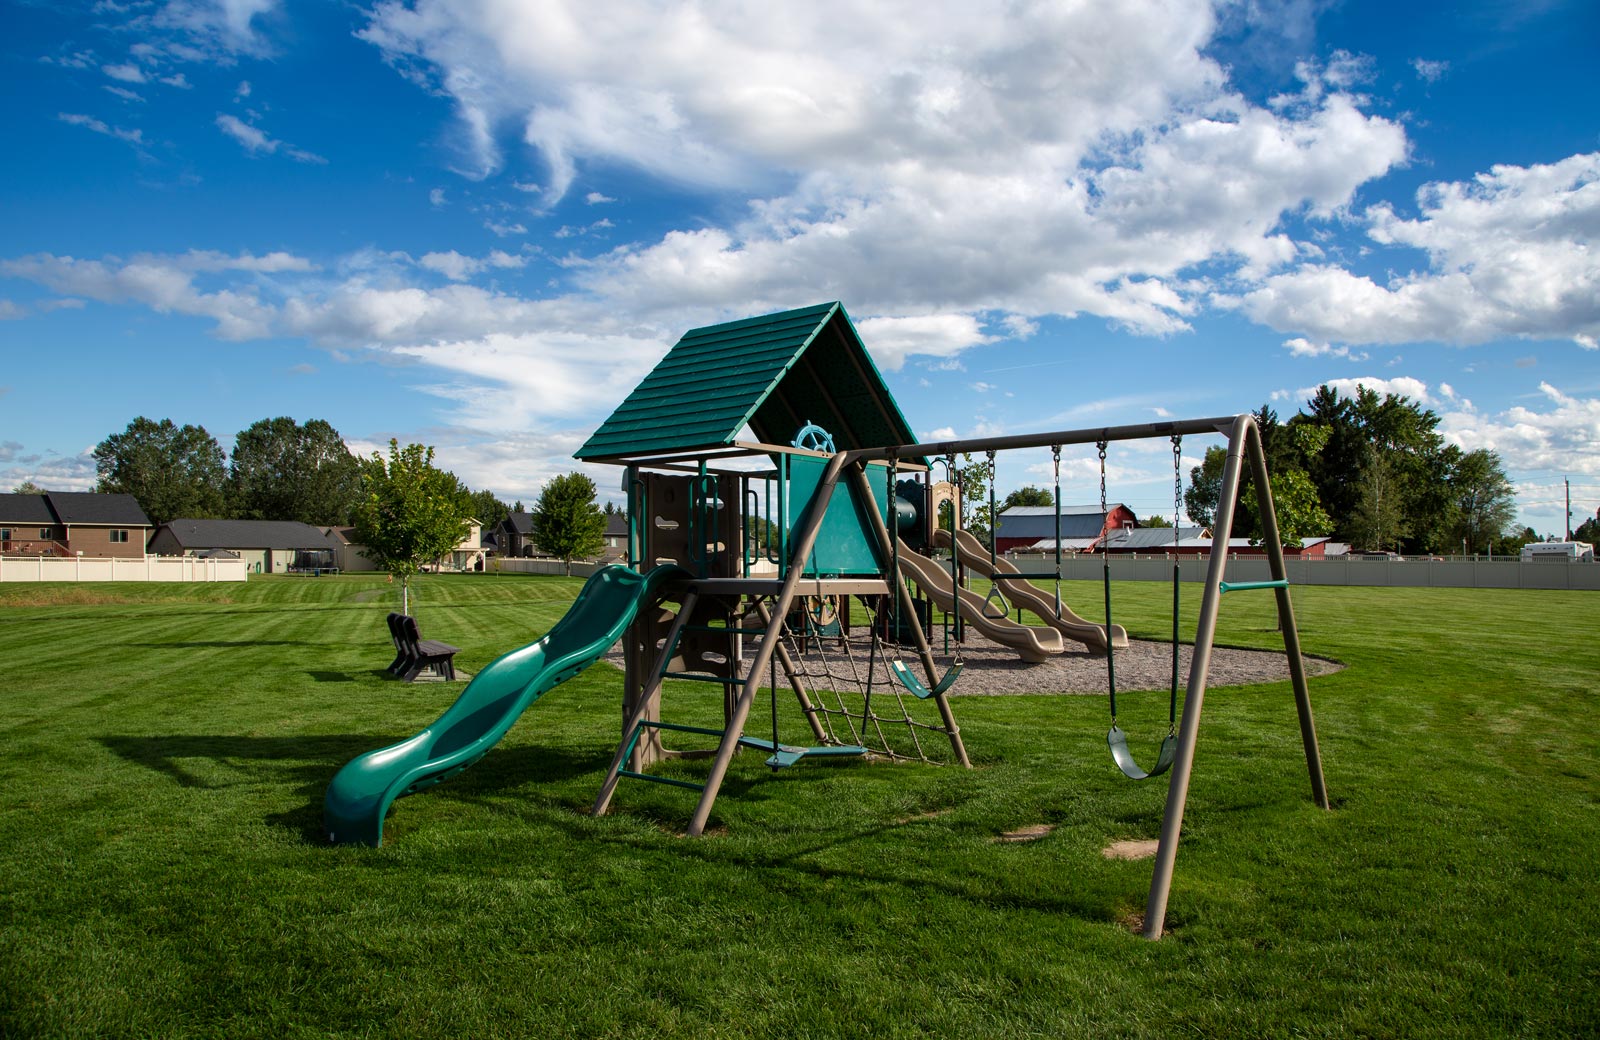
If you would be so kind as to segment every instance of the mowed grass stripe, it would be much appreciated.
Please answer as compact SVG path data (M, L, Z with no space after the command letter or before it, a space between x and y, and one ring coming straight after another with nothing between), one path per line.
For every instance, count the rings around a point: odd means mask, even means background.
M1312 807L1287 683L1210 691L1165 942L1148 945L1129 930L1143 903L1150 865L1102 857L1111 840L1155 836L1165 788L1122 781L1104 751L1105 700L1080 697L965 698L956 703L975 771L846 762L770 773L753 754L736 759L707 840L679 839L693 794L625 784L608 818L585 815L617 736L619 676L600 665L545 697L485 759L448 784L398 804L384 849L329 848L318 841L321 792L342 761L431 723L461 686L393 683L376 674L391 656L382 617L400 598L380 575L314 579L271 577L226 589L92 590L117 602L30 603L0 586L0 625L27 632L0 702L1 774L13 796L0 810L8 873L0 894L0 1031L16 1036L484 1036L1233 1035L1575 1036L1595 1031L1597 801L1589 690L1600 661L1587 633L1592 594L1300 588L1293 592L1307 649L1350 664L1312 686L1335 813ZM570 579L428 575L413 585L423 634L458 644L469 670L547 630L582 584ZM1269 594L1225 598L1219 640L1233 645L1278 646ZM1117 584L1116 618L1137 634L1164 635L1170 592L1159 584ZM673 684L668 717L716 718L718 692L701 684ZM1033 843L997 843L1000 833L1041 822L1055 828ZM1510 619L1539 616L1542 641L1515 636ZM785 738L802 738L805 726L783 697ZM1068 600L1091 617L1097 582ZM663 768L693 778L705 764L681 761ZM750 729L770 726L763 702Z

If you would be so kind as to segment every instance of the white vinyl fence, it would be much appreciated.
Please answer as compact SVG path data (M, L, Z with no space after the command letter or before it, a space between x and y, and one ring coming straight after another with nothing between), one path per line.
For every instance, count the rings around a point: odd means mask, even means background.
M486 565L487 573L506 573L552 575L563 575L567 573L566 566L561 560L516 558L491 558ZM590 576L600 567L599 563L573 561L571 571L572 576L586 578Z
M1600 563L1569 561L1523 563L1515 558L1489 560L1460 557L1438 560L1378 560L1355 557L1331 557L1323 559L1287 559L1285 568L1291 585L1314 585L1581 590L1600 590ZM1112 579L1170 581L1173 561L1167 556L1114 556L1110 557ZM1228 560L1225 575L1229 582L1267 580L1271 577L1266 557L1234 554ZM1102 558L1097 556L1064 557L1061 577L1068 580L1099 580L1102 576ZM1053 556L1007 556L1019 569L1030 574L1055 573ZM1208 558L1185 556L1179 565L1182 581L1204 582ZM986 568L987 558L975 562Z
M0 582L213 582L246 581L247 570L245 561L178 556L147 556L140 558L81 557L0 557Z

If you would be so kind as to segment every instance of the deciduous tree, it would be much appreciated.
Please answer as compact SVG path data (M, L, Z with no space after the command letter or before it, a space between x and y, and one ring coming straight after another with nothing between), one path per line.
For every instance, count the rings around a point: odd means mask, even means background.
M380 452L361 462L361 496L354 513L355 538L364 546L365 555L402 582L402 613L409 613L409 577L426 564L445 557L467 535L470 506L455 475L433 467L434 448L413 443L403 449L391 439L387 461Z
M360 492L360 463L348 450L337 430L324 420L312 419L301 426L288 416L260 420L238 434L231 457L229 483L234 515L242 519L287 520L329 526L348 522Z
M179 428L169 418L157 422L140 415L121 433L111 435L96 446L93 452L97 467L97 491L132 494L152 521L158 525L175 518L215 518L224 515L225 457L220 445L203 427L188 425Z
M593 481L581 473L574 472L550 479L542 491L533 513L533 538L539 549L563 560L569 576L573 558L599 555L604 547L605 518L595 502L596 487Z

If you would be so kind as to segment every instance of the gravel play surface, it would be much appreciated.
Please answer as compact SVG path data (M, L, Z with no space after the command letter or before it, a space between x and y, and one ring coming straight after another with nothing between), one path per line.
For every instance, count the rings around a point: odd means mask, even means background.
M1106 694L1108 690L1106 660L1069 640L1066 652L1040 663L1028 664L1019 660L1016 652L971 631L962 655L966 666L951 692L951 696L982 696L1028 694ZM1209 689L1285 680L1290 676L1284 652L1213 647L1207 685ZM1168 689L1171 672L1171 643L1130 639L1130 646L1116 650L1115 666L1119 691ZM1337 662L1308 655L1304 657L1306 673L1312 677L1336 672L1344 666ZM865 628L852 630L852 653L864 674L868 646ZM1180 646L1180 685L1186 684L1193 646ZM942 672L954 656L943 651L942 638L934 637L935 658ZM827 654L842 666L842 655L836 641L826 644ZM606 658L621 667L620 643ZM746 659L755 656L754 639L745 641ZM902 653L909 664L915 655L908 646Z

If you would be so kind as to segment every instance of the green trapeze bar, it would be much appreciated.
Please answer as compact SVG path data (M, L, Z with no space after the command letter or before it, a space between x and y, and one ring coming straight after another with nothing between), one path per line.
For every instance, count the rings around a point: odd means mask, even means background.
M1225 594L1231 591L1245 591L1267 589L1287 589L1289 584L1286 578L1276 580L1232 583L1220 582L1220 592Z

